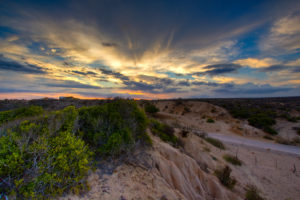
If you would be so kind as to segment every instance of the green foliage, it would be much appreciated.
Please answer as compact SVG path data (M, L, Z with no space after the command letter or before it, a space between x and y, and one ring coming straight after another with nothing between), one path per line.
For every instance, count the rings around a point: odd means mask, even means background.
M279 133L277 131L272 128L268 126L264 127L263 130L267 133L271 134L272 135L276 135Z
M88 144L97 149L97 151L105 155L109 155L116 156L123 152L128 152L134 146L135 142L140 141L151 146L152 143L150 138L145 131L148 123L145 113L137 106L136 102L129 100L115 100L113 102L98 106L86 107L79 109L79 129L78 133Z
M6 111L4 111L0 112L0 125L2 125L4 123L15 120L16 119L27 117L30 117L40 115L44 112L42 107L38 106L28 106L30 107L25 107L12 110Z
M145 108L145 110L147 113L154 114L160 111L159 110L155 105L154 105L150 103L146 103Z
M76 120L78 116L78 112L74 106L69 106L60 111L56 111L54 116L55 120L58 124L59 121L61 123L59 131L72 131L74 127L75 121Z
M225 146L224 145L220 140L208 137L206 137L205 140L206 141L216 147L220 149L225 150Z
M174 129L170 126L169 125L158 122L157 120L151 119L150 122L150 126L151 132L155 135L159 136L163 141L168 142L174 146L177 146L178 140L178 139L174 134Z
M264 113L257 113L259 114L252 115L248 120L249 124L256 127L261 128L268 127L275 124L276 122L275 120L266 114Z
M46 116L41 116L36 119L22 121L10 130L6 130L4 135L0 138L0 175L1 179L0 186L0 192L18 199L49 199L70 190L75 191L79 191L88 188L85 179L90 167L92 153L81 139L77 138L71 131L73 125L76 118L76 109L73 107L68 107L63 110L54 112Z
M231 171L231 169L227 166L226 166L222 169L215 170L215 174L218 178L221 183L225 186L230 189L232 189L236 183L236 180L235 179L230 177Z
M223 157L223 159L232 164L235 165L241 166L242 164L241 160L239 160L236 156L228 155L230 154L225 154Z
M247 185L246 190L245 200L264 200L264 198L260 196L258 189L253 185Z
M187 113L191 112L191 109L190 108L185 106L184 109L185 112Z
M216 121L212 120L214 119L208 118L206 122L209 123L214 123Z
M73 106L66 107L62 110L41 114L42 110L37 112L38 108L30 107L29 111L7 111L5 115L13 116L8 119L18 119L24 116L34 116L25 120L16 122L13 127L2 129L0 139L0 192L13 198L22 199L50 199L69 191L77 193L88 188L86 180L87 174L91 167L92 158L95 152L101 155L110 156L118 155L123 152L127 152L133 148L136 142L141 142L145 144L152 144L151 138L147 134L145 130L148 124L147 118L144 112L140 110L134 101L126 100L117 100L100 106L84 107L78 110ZM87 143L96 151L92 152L89 148L86 144Z
M297 122L298 118L299 117L294 117L292 116L288 113L284 113L280 115L280 117L285 118L287 121L292 122Z
M273 105L263 103L261 104L249 101L243 100L237 100L235 101L237 102L233 101L230 102L216 103L219 104L225 108L230 112L233 117L241 119L247 119L250 125L263 130L268 133L273 134L278 134L275 130L270 127L275 124L276 124L276 120L277 114L272 106Z

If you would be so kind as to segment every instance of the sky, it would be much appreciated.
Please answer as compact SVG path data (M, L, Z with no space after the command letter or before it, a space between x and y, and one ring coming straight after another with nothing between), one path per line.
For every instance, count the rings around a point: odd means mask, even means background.
M60 96L72 96L80 98L96 98L127 97L139 99L192 98L211 98L300 96L300 1L280 0L251 0L247 1L215 0L128 0L42 1L0 0L0 99L12 98L23 99L41 98L45 97L56 98Z

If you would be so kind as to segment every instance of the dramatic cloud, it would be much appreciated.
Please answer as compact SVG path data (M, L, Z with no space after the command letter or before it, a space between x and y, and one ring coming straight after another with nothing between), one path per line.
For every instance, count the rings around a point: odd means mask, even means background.
M237 70L243 66L236 64L218 64L214 65L209 65L202 68L207 71L201 72L193 73L193 75L199 75L197 76L205 75L214 76L221 75L227 73L237 72Z
M272 27L268 36L263 38L262 44L262 48L265 50L280 51L286 50L287 51L294 51L300 48L300 13L298 9L298 12L289 15L281 18L274 23L273 27Z
M294 93L290 91L299 91L299 88L294 88L286 86L284 87L274 87L268 84L262 85L258 85L251 83L246 83L248 84L237 85L233 85L230 87L225 87L219 88L214 90L216 93L225 95L227 97L231 96L235 97L241 95L245 95L243 96L248 97L255 96L253 97L268 96L273 96L277 94L288 93L291 97Z
M37 74L45 74L46 72L40 67L35 65L24 63L19 63L15 61L10 60L0 56L0 70L4 70L20 72L24 73Z
M98 89L102 87L89 85L87 84L83 84L78 82L72 81L54 81L57 83L48 83L44 84L45 86L52 87L69 88L75 88L92 89Z
M220 2L208 1L178 1L174 0L158 1L102 1L88 0L84 2L74 1L53 1L49 2L25 1L16 1L2 0L0 4L0 85L3 95L7 93L27 93L26 98L36 92L37 97L48 93L52 98L64 94L71 94L88 97L131 96L138 98L163 98L197 96L201 92L202 96L219 97L229 94L237 96L289 95L299 87L300 45L300 36L299 15L300 3L295 1L235 1L216 6Z

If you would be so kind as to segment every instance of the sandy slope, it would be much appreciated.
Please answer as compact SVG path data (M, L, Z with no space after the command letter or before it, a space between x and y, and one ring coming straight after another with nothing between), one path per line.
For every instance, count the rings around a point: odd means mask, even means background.
M300 157L296 155L285 154L258 148L233 144L226 144L226 150L221 150L213 146L195 134L190 132L187 137L182 137L180 133L182 128L200 130L204 132L210 132L223 134L229 136L234 134L252 138L260 138L265 133L255 128L250 126L246 123L232 118L225 110L207 103L195 102L188 102L185 104L175 105L175 103L170 101L157 102L157 105L161 111L158 116L161 120L178 127L175 132L182 142L181 148L175 148L152 135L153 143L153 147L149 149L136 151L132 156L143 162L129 162L116 167L112 173L105 174L100 169L90 174L89 179L91 190L81 196L69 195L60 199L100 199L107 200L152 199L167 200L185 199L214 200L212 199L227 200L244 199L245 193L245 185L250 184L257 186L261 192L263 196L270 200L297 200L300 196ZM219 180L214 175L214 170L228 164L232 170L232 175L238 182L232 191L220 184ZM224 161L223 156L225 154L237 155L242 162L242 166L234 166ZM211 118L215 120L215 123L207 123L206 118ZM145 155L140 158L135 154L140 155L140 151ZM189 112L187 110L185 107L189 107Z

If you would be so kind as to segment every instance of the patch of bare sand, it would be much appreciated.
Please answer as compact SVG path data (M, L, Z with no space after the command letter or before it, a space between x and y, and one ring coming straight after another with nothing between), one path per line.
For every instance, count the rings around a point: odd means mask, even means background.
M182 138L184 144L184 151L192 157L199 163L206 167L208 171L212 172L220 166L230 165L232 171L232 175L237 181L237 183L233 190L237 194L244 196L245 192L245 185L250 184L257 186L262 193L263 196L270 200L297 200L300 196L300 192L299 188L300 184L300 157L276 152L267 151L236 145L230 145L226 144L226 150L221 150L204 141L203 139L193 134L189 134L188 138ZM242 162L242 166L235 166L226 162L223 158L224 154L229 154L235 156L237 155Z
M246 121L238 120L234 118L223 108L205 102L195 101L183 101L179 104L174 101L159 101L155 104L160 110L158 115L163 121L176 127L191 129L201 130L205 132L219 133L226 134L235 134L245 136L257 137L261 137L266 134L258 129L249 125ZM208 123L206 119L213 119L215 123Z
M101 172L99 170L89 175L88 180L90 186L90 190L85 194L81 196L75 195L69 195L65 197L61 198L61 200L67 200L71 199L78 200L88 199L107 200L154 200L168 198L166 199L183 200L187 200L180 192L175 189L171 188L167 182L159 175L145 169L131 165L123 164L116 168L113 174L107 174L101 175Z
M101 199L105 200L116 199L129 200L160 199L174 200L178 199L197 200L237 200L241 198L220 184L216 177L203 171L198 163L194 159L178 149L173 147L154 136L152 136L153 142L154 143L153 147L149 152L152 164L152 168L148 169L141 167L132 165L124 164L116 168L112 174L106 174L100 177L101 171L96 171L89 176L88 181L91 187L91 190L82 196L70 195L60 199Z
M277 119L276 122L277 122L275 126L274 127L278 132L280 137L287 138L285 139L292 140L294 138L300 137L300 135L298 135L296 130L292 127L296 127L300 128L300 122L290 122L286 120L282 119Z

